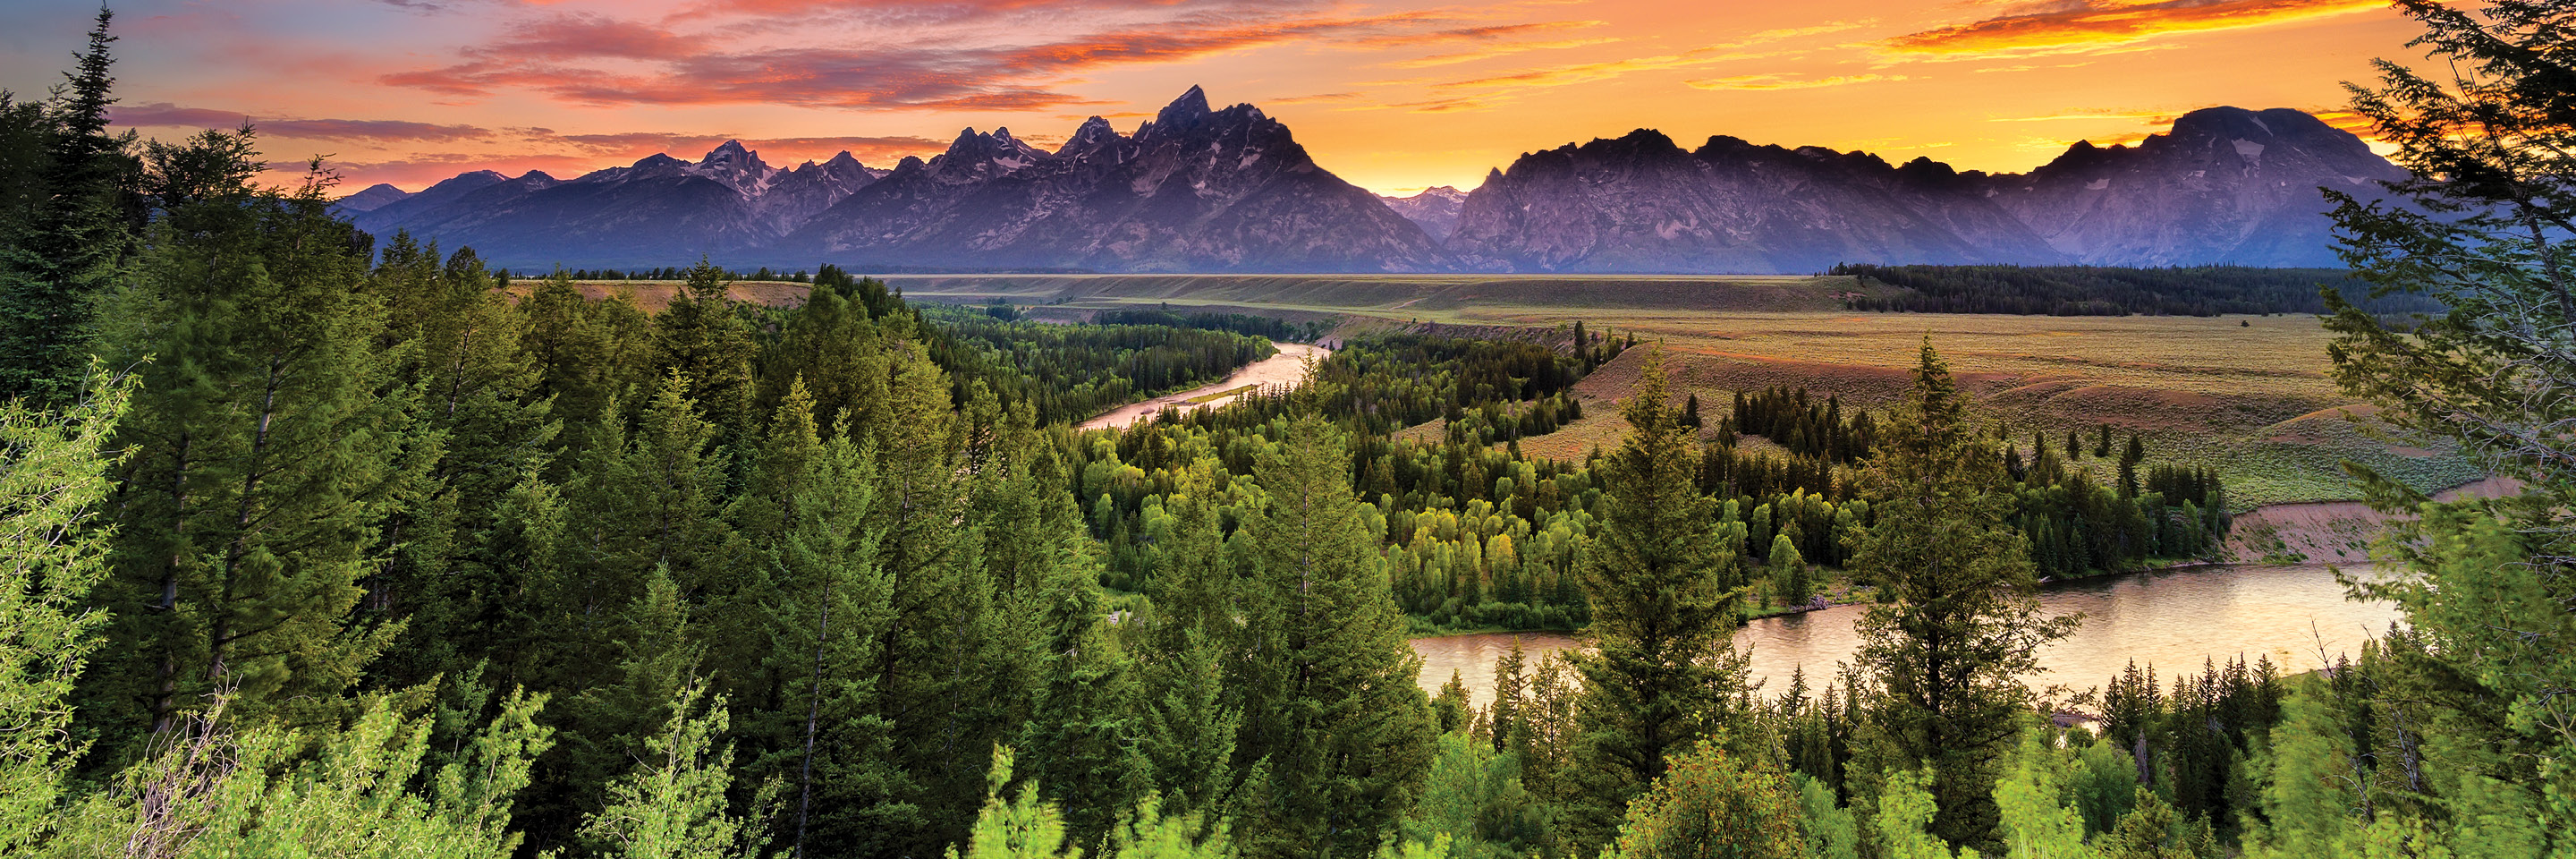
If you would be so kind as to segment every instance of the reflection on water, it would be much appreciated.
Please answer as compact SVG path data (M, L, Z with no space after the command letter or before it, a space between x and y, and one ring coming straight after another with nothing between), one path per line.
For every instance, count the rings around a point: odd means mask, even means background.
M2392 604L2349 602L2328 568L2320 565L2291 566L2214 566L2077 581L2046 586L2040 597L2047 614L2084 613L2084 624L2073 636L2042 651L2040 662L2048 671L2031 680L2036 685L2061 684L2078 689L2101 685L2133 660L2166 676L2199 670L2204 661L2267 656L2288 674L2315 668L2332 655L2356 653L2364 638L2383 632L2400 615ZM1754 621L1735 635L1736 646L1753 648L1753 671L1776 694L1795 668L1803 665L1813 683L1833 675L1836 663L1849 661L1859 642L1852 625L1866 609L1848 605L1819 612ZM1413 646L1426 658L1421 684L1432 691L1458 671L1480 707L1491 699L1493 662L1510 647L1510 633L1414 639ZM1533 666L1541 654L1575 646L1572 638L1545 632L1519 634Z

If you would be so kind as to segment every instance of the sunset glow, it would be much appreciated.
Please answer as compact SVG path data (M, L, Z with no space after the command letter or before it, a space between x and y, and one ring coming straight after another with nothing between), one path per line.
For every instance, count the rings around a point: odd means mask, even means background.
M872 167L939 152L963 128L1009 127L1019 138L1050 147L1091 114L1127 130L1194 83L1219 104L1250 102L1288 123L1323 167L1382 194L1444 184L1467 189L1520 153L1651 126L1688 145L1721 133L1757 142L1871 150L1894 162L1926 155L1968 170L2026 171L2076 139L2131 143L2187 110L2214 105L2302 108L2361 132L2356 116L2324 114L2344 101L2339 81L2368 78L2371 57L2401 58L2413 25L2371 0L2066 0L2044 3L1829 0L1797 4L1639 0L1538 0L1472 5L1404 2L1008 0L938 3L796 0L380 0L147 0L117 4L119 124L162 139L253 119L269 157L286 166L323 154L354 189L381 181L412 189L472 169L576 175L662 151L692 159L726 138L739 138L778 167L848 149ZM0 8L0 72L23 96L57 80L96 6L51 0Z

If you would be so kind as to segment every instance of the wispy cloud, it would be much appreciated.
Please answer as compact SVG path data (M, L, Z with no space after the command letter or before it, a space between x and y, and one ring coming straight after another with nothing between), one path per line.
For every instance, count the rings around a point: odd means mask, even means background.
M491 130L471 125L448 125L396 120L317 119L256 119L243 112L177 106L166 102L112 107L109 116L111 124L137 128L232 128L250 120L263 136L312 141L439 142L490 138Z
M1684 81L1687 86L1709 90L1746 90L1751 91L1808 89L1887 81L1901 81L1907 78L1903 75L1882 75L1871 73L1813 78L1801 78L1775 73L1763 73Z
M1289 44L1383 45L1482 41L1583 25L1582 21L1457 27L1459 15L1435 10L1356 16L1290 14L1190 17L1022 44L975 44L949 33L906 41L844 46L747 47L674 29L671 21L652 23L583 14L554 15L530 22L496 42L464 49L462 62L381 75L380 82L457 97L484 97L507 91L534 92L562 102L594 106L772 104L836 108L951 110L1025 110L1099 104L1060 88L1078 74L1112 67L1187 61L1234 51ZM727 8L758 6L784 14L812 10L814 3L725 3Z
M2058 0L2020 8L1999 16L1897 36L1878 43L1892 53L1937 57L2006 57L2053 53L2088 52L2127 45L2169 34L2236 29L2327 17L2386 8L2384 0Z

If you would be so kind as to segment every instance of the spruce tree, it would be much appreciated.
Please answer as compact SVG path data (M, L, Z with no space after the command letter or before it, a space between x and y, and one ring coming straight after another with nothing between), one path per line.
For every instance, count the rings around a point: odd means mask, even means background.
M231 689L235 718L315 719L342 710L347 691L396 627L361 628L351 615L373 571L381 526L439 452L439 438L414 425L415 390L398 384L393 353L375 347L385 325L382 305L366 289L366 238L327 213L326 184L317 177L292 194L251 190L246 181L258 169L244 137L209 133L182 147L155 149L156 174L166 185L197 189L159 224L138 285L114 297L105 333L111 366L139 365L143 386L117 443L136 452L119 473L116 579L100 594L118 615L114 667L98 672L90 718L112 737L165 731L214 689Z
M1578 754L1588 790L1574 826L1578 843L1599 844L1606 840L1630 801L1667 770L1668 758L1720 728L1743 683L1743 667L1728 647L1742 594L1721 581L1735 560L1719 538L1716 502L1697 489L1699 448L1670 400L1661 352L1650 356L1640 384L1620 408L1632 431L1599 465L1604 504L1600 533L1586 552L1580 578L1594 618L1586 636L1597 651L1572 657L1584 685L1578 708L1583 734Z
M142 167L134 155L134 134L109 135L109 110L113 103L111 11L101 7L82 53L53 98L37 111L11 112L5 118L34 122L33 134L16 134L22 168L6 178L29 182L11 203L25 207L0 215L0 399L29 395L48 400L65 399L77 393L84 362L92 346L91 307L130 264L146 209L138 190Z
M1258 856L1358 857L1373 855L1427 775L1434 732L1427 699L1414 683L1420 659L1404 640L1404 620L1388 590L1381 559L1349 486L1349 457L1341 431L1307 414L1289 421L1282 441L1260 455L1254 474L1263 501L1244 523L1256 576L1242 605L1247 637L1245 675L1238 682L1249 696L1237 759L1263 783L1241 812L1248 852Z
M2016 505L2003 479L2000 451L1974 426L1969 404L1927 336L1921 348L1912 390L1883 434L1863 483L1875 521L1852 535L1849 565L1856 577L1880 587L1883 602L1873 605L1857 626L1863 642L1856 662L1884 692L1870 716L1902 757L1894 769L1928 768L1935 811L1929 831L1955 845L1998 852L2000 811L1992 794L2001 761L2018 732L2032 695L2021 679L2036 671L2037 649L2072 632L2076 619L2041 617L2028 542L2009 524Z
M2402 321L2377 318L2344 295L2329 294L2332 375L2345 392L2373 403L2394 439L2409 445L2455 444L2481 473L2517 479L2522 490L2509 497L2437 503L2413 487L2349 462L2372 502L2398 523L2382 546L2397 569L2356 589L2400 604L2421 644L2391 653L2401 667L2371 705L2398 708L2456 749L2498 750L2530 765L2498 772L2513 803L2533 809L2564 852L2576 814L2576 713L2565 690L2576 687L2576 627L2567 622L2576 591L2576 525L2566 513L2576 501L2576 443L2564 430L2576 413L2576 250L2567 240L2576 218L2576 94L2563 58L2576 43L2576 10L2557 2L2501 0L2473 9L2406 0L2397 9L2421 24L2427 72L2409 63L2380 59L2376 84L2348 83L2354 112L2369 118L2412 178L2387 185L2402 205L2335 194L2339 253L2373 295L2416 294L2431 297L2447 311ZM2467 801L2417 781L2397 796L2368 798L2384 826L2430 827L2434 838L2466 833L2476 825ZM2483 763L2432 747L2421 765L2438 770L2475 769Z

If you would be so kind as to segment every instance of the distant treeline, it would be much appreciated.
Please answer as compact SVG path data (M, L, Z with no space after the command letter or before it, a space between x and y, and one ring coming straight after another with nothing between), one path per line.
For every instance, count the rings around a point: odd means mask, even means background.
M575 281L672 281L688 279L691 268L687 266L665 266L648 269L630 270L608 269L573 269L567 272ZM724 280L811 283L811 273L801 270L791 273L772 269L764 266L748 273L729 269L719 269Z
M1855 276L1910 290L1907 295L1847 298L1846 307L1854 310L2073 316L2269 314L2326 312L2320 289L2331 288L2377 315L2440 311L2440 305L2425 297L2400 295L2371 300L2368 286L2343 269L2216 266L2159 268L1981 265L1966 266L1842 264L1831 268L1830 274Z
M1156 308L1101 311L1092 321L1101 325L1155 325L1178 328L1224 331L1269 338L1275 341L1305 342L1315 339L1330 327L1329 323L1318 321L1299 323L1277 318L1246 314L1207 312L1181 314L1164 305Z
M1030 402L1040 423L1073 422L1140 399L1223 380L1234 369L1277 353L1272 345L1258 337L1222 330L1158 324L1058 325L1004 318L985 308L922 305L921 318L934 322L941 336L928 342L932 359L988 385L1007 402Z

